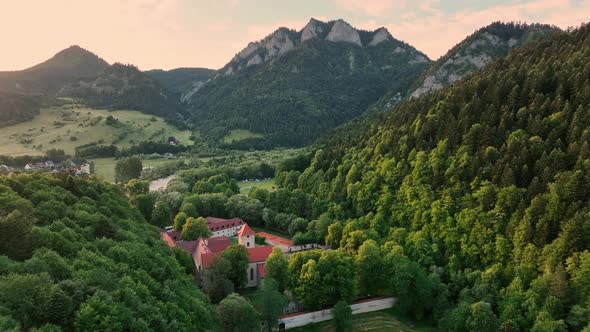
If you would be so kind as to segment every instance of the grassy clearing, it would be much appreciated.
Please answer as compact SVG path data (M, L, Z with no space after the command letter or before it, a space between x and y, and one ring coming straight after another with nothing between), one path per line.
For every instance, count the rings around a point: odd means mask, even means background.
M105 180L110 182L114 182L115 176L115 167L117 160L114 158L98 158L96 159L90 159L95 165L95 174ZM152 159L148 160L142 160L143 167L155 167L177 162L184 159Z
M435 328L424 323L418 323L408 320L402 319L397 316L390 310L385 310L383 311L379 311L357 315L353 316L353 331L389 332L391 331L410 332L431 332L436 330ZM312 324L302 327L288 330L295 332L334 332L336 330L332 321L329 321L316 324Z
M243 181L238 182L238 186L240 187L240 193L243 194L248 195L249 193L254 187L262 189L265 189L269 191L273 191L276 189L276 185L273 177L272 179L262 180L258 182L254 181L242 182Z
M165 122L163 118L159 118L136 111L114 111L90 109L76 104L69 104L64 106L42 109L39 115L30 121L3 128L0 132L0 155L18 156L25 155L41 155L49 149L63 149L66 153L74 155L76 146L98 142L107 145L114 144L120 148L124 148L143 141L164 141L170 136L174 136L183 143L190 144L189 139L191 133L187 131L181 131ZM120 121L114 125L107 124L106 119L109 115Z
M224 137L223 136L222 142L228 144L237 141L243 140L249 138L261 138L265 136L263 135L258 133L254 133L248 130L242 129L234 129L229 132L229 134Z

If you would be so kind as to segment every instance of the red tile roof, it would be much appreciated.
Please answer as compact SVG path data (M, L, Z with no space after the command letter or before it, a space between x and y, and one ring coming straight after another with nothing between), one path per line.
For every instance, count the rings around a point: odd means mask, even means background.
M243 220L239 218L226 219L213 217L206 217L208 226L211 231L216 231L237 226L244 224Z
M161 232L161 239L166 242L169 247L171 248L176 247L176 242L171 236L169 233L164 231L165 232Z
M232 245L228 237L217 237L215 238L210 238L207 240L208 244L207 246L211 252L219 252L223 251Z
M251 263L264 262L272 252L273 246L259 246L261 247L256 247L247 249L249 254L249 262Z
M187 252L192 255L194 253L198 243L199 242L195 240L193 241L178 241L176 242L176 246L183 249Z
M260 279L266 278L265 277L266 273L265 272L265 264L263 263L264 264L259 264L257 267L258 271L258 275Z
M248 235L253 235L257 234L247 225L249 224L245 224L240 230L238 233L239 238L240 237Z
M202 254L201 258L202 260L202 264L204 268L209 268L212 262L214 257L220 256L222 252L208 252L210 253L206 253Z
M167 242L168 246L171 247L177 247L176 242L180 240L180 238L181 232L180 232L172 230L169 231L163 230L159 233L161 234L161 239Z

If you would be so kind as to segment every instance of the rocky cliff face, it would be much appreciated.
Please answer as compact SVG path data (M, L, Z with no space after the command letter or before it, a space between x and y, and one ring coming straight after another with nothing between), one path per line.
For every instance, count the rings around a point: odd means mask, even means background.
M358 31L354 29L351 25L342 20L337 20L330 31L330 32L326 38L326 40L334 42L343 42L355 44L362 47L360 36Z
M252 42L245 48L241 51L220 71L220 75L231 75L246 68L268 62L293 50L304 43L314 39L318 39L335 43L345 43L362 47L374 47L387 42L392 43L396 41L385 28L380 28L372 32L359 30L355 29L348 23L341 19L335 21L323 22L312 18L301 31L296 31L285 28L281 28L262 40L257 42ZM423 55L417 54L417 62L428 61ZM402 53L407 50L401 45L396 49L396 53Z
M519 46L528 41L555 30L554 27L543 25L525 25L494 23L489 26L481 29L461 42L440 59L429 69L410 96L417 97L423 94L440 89L453 83L468 74L479 70L498 57L505 56L512 49Z

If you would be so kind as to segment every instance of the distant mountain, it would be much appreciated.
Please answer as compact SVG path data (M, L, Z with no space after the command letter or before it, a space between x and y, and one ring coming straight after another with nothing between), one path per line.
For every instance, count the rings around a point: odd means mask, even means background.
M431 63L427 56L409 45L396 39L384 28L373 31L357 30L342 20L323 22L313 19L302 30L297 31L281 28L262 40L251 43L222 68L212 80L201 88L187 101L195 124L211 138L217 139L230 129L246 129L265 136L261 138L253 138L249 143L251 147L300 146L311 142L326 129L332 128L361 114L387 91L394 91L405 97L410 86Z
M411 95L414 98L430 91L436 90L449 85L466 75L479 70L495 59L506 55L511 50L551 32L560 31L555 26L536 24L524 24L495 22L488 26L480 29L455 46L429 68L424 74L421 80L417 82Z
M111 109L121 109L136 110L169 118L176 118L182 115L182 109L170 93L163 88L160 83L134 66L115 63L103 71L98 77L88 80L82 80L64 87L58 94L59 96L79 98L90 106Z
M93 53L75 45L61 51L47 61L21 71L10 71L0 72L0 91L27 94L53 94L60 90L64 85L83 79L95 77L105 70L109 65L108 63Z
M203 86L205 82L209 80L216 72L215 70L203 68L179 68L166 71L157 69L144 72L156 80L170 92L177 94L179 100L183 102L187 100Z

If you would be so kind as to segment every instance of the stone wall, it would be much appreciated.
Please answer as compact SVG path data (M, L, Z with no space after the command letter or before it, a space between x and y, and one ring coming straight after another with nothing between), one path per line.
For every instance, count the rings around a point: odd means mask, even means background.
M282 329L289 329L302 326L313 323L323 322L332 319L331 308L318 311L296 313L283 316L279 319L279 327ZM386 298L378 298L359 301L352 304L351 307L353 315L387 309L393 307L396 302L396 298L392 297Z

